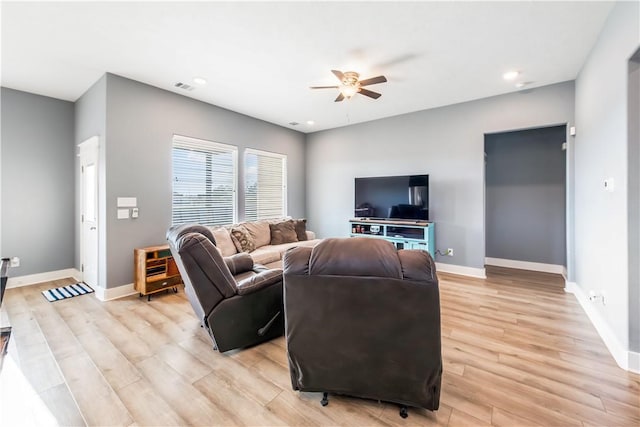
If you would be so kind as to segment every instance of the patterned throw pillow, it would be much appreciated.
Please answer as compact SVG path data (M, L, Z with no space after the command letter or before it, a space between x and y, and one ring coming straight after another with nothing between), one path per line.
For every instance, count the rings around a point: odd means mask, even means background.
M255 244L246 228L243 226L236 226L231 229L231 237L239 253L240 252L251 252L255 250Z
M306 219L296 219L298 220L294 220L294 225L298 241L305 241L309 239L307 239L306 230Z
M276 245L286 243L294 242L298 241L297 234L295 229L294 220L287 220L279 223L269 224L271 233L271 244Z

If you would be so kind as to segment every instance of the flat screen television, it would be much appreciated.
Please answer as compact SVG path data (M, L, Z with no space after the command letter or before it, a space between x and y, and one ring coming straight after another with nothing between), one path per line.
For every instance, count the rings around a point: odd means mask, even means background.
M428 220L429 200L429 175L407 175L403 176L367 177L355 178L355 217L387 219Z

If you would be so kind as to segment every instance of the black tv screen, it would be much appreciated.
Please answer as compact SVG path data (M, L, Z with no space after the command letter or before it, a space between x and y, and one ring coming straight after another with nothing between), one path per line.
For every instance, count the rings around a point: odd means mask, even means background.
M355 178L355 217L390 219L411 219L428 220L429 198L429 175L407 175L405 176L368 177Z

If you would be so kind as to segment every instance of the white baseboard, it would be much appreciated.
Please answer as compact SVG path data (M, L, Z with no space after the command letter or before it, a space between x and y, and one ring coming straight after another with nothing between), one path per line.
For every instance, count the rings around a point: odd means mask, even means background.
M473 277L478 278L486 279L485 268L476 268L444 263L440 263L436 262L437 271L447 273L460 275Z
M640 373L640 353L630 351L624 348L600 313L594 308L593 304L588 298L581 288L574 282L566 282L565 287L566 292L574 294L580 304L616 362L621 368L631 372Z
M133 283L128 284L112 288L104 288L96 286L94 290L97 298L102 301L107 301L116 299L131 295L138 293L134 288Z
M14 288L31 285L44 282L58 280L66 278L72 278L79 281L82 276L80 272L74 268L66 269L29 275L13 277L9 277L7 281L7 288Z
M41 273L29 275L13 277L9 277L7 281L7 289L32 285L40 283L68 278L72 278L81 282L82 275L80 271L74 268ZM96 298L102 301L107 301L131 295L136 294L133 283L125 285L107 289L97 286L93 286Z
M533 262L514 260L495 258L485 257L485 264L487 265L510 268L527 270L551 273L560 274L566 277L566 267L562 265L549 264Z

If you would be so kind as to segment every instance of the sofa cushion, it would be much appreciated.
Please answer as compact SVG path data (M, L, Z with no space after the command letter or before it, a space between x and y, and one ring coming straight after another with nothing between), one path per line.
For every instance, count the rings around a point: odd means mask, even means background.
M303 241L307 240L306 229L306 219L297 219L292 221L294 221L294 226L296 233L298 242L299 241Z
M278 223L270 224L269 225L271 233L271 245L276 245L298 241L296 232L294 222L293 220L289 220Z
M237 225L231 228L231 237L236 248L238 252L252 252L255 248L255 244L251 236L246 228L242 225Z
M282 251L279 247L275 247L271 245L267 245L259 248L255 250L250 254L256 264L268 264L280 260L282 256Z
M256 249L257 248L271 244L271 234L270 230L269 223L265 221L252 221L240 224L247 230L251 237L253 241Z
M216 246L220 251L223 256L230 256L235 254L238 252L234 243L231 238L229 229L225 227L211 227L210 229L212 232L216 241Z

